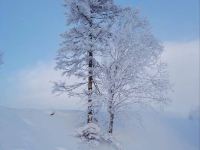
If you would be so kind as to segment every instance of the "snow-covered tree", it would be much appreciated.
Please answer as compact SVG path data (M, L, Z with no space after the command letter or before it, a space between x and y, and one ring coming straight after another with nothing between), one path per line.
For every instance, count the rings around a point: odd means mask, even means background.
M98 69L100 57L105 51L108 44L108 40L111 36L110 29L116 16L117 16L120 11L116 5L114 5L113 0L66 0L66 5L67 10L66 15L67 17L68 29L62 36L64 40L62 44L62 48L58 52L56 60L57 60L57 64L56 68L62 71L62 74L67 77L74 76L78 78L78 82L72 85L68 85L68 83L63 82L55 83L55 91L66 92L70 95L78 94L79 95L84 94L88 94L88 108L87 123L95 123L94 110L94 101L93 99L97 90L95 87L98 87L94 84L99 73L99 69ZM86 84L88 88L87 90L83 89Z
M115 115L121 110L127 109L125 106L132 104L144 104L159 103L163 103L167 102L168 79L164 64L160 62L160 57L163 51L162 47L159 43L154 37L150 31L147 21L141 18L137 10L127 9L119 16L112 29L113 35L110 41L109 49L104 57L104 63L102 64L101 83L101 91L103 96L105 97L109 116L109 125L108 132L112 135Z

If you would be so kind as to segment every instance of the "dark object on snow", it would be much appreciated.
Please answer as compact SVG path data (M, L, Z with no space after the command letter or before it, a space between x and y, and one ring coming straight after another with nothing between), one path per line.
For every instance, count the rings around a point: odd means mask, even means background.
M55 113L56 112L53 112L49 115L53 116Z

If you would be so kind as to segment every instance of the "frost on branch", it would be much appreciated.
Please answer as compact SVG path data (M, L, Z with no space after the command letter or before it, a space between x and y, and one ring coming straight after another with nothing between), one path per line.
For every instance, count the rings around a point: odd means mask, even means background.
M119 111L127 111L127 107L131 105L151 105L159 103L161 104L166 103L168 99L167 95L167 91L169 87L168 81L168 77L165 69L165 65L160 61L160 57L163 51L163 48L153 35L149 29L147 21L141 18L138 11L130 9L126 9L118 18L113 26L112 31L113 34L109 44L109 48L106 53L104 57L104 61L101 74L101 81L102 85L101 90L106 99L107 111L109 115L109 120L108 131L111 135L113 132L114 121L116 116Z
M117 15L121 10L114 4L113 0L66 0L65 6L66 8L66 14L68 27L66 31L62 34L63 40L61 47L58 51L56 59L56 69L61 70L63 77L69 77L73 76L81 81L70 85L64 81L61 81L55 84L54 88L54 92L65 92L72 96L86 94L83 96L87 96L88 106L87 123L94 123L95 120L94 113L97 110L94 110L94 101L97 101L93 98L98 90L97 82L101 69L100 63L101 57L106 50L109 40L111 36L111 28L114 21Z

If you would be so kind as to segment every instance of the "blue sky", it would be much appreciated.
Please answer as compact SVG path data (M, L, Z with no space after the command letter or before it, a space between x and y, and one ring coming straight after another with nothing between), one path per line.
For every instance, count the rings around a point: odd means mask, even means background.
M28 66L32 65L36 62L41 60L52 59L55 55L56 50L59 48L59 43L61 40L59 36L66 28L65 24L64 9L62 6L63 0L19 0L15 1L11 0L0 0L0 11L1 9L0 18L0 49L5 52L4 58L5 64L3 68L4 72L9 73ZM150 22L153 31L157 38L163 41L190 41L198 38L198 4L198 0L172 0L174 1L160 0L153 1L145 0L117 0L118 3L122 5L131 5L140 9L141 9L142 15L147 17Z
M66 29L64 12L64 8L62 6L64 0L19 0L15 1L11 0L0 0L0 50L4 52L4 64L1 68L0 73L0 89L3 89L4 96L0 97L0 104L7 103L2 100L8 98L8 88L17 87L16 83L11 81L11 79L16 77L18 73L24 70L31 70L30 68L37 66L41 62L52 62L59 47L59 44L62 40L59 35ZM199 0L175 0L171 1L165 0L157 0L153 1L147 0L116 0L117 4L129 6L131 5L141 10L141 14L148 19L152 28L153 32L158 39L163 42L182 42L180 43L194 41L199 39Z

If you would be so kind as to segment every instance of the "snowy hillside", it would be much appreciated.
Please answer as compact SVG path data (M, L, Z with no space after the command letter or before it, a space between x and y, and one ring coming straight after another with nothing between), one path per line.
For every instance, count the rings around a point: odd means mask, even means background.
M57 111L55 115L51 116L51 111L33 110L22 110L12 109L0 107L0 150L79 150L89 149L79 139L73 136L75 130L80 124L83 119L81 117L81 112L73 111ZM199 127L198 120L190 120L187 118L181 118L169 117L172 115L159 115L153 112L144 114L142 126L138 126L138 124L129 117L129 120L132 120L125 124L117 122L117 127L114 128L115 132L115 137L120 143L123 150L198 150L199 145L198 140ZM90 149L109 150L115 149L113 147L105 144L102 144Z

